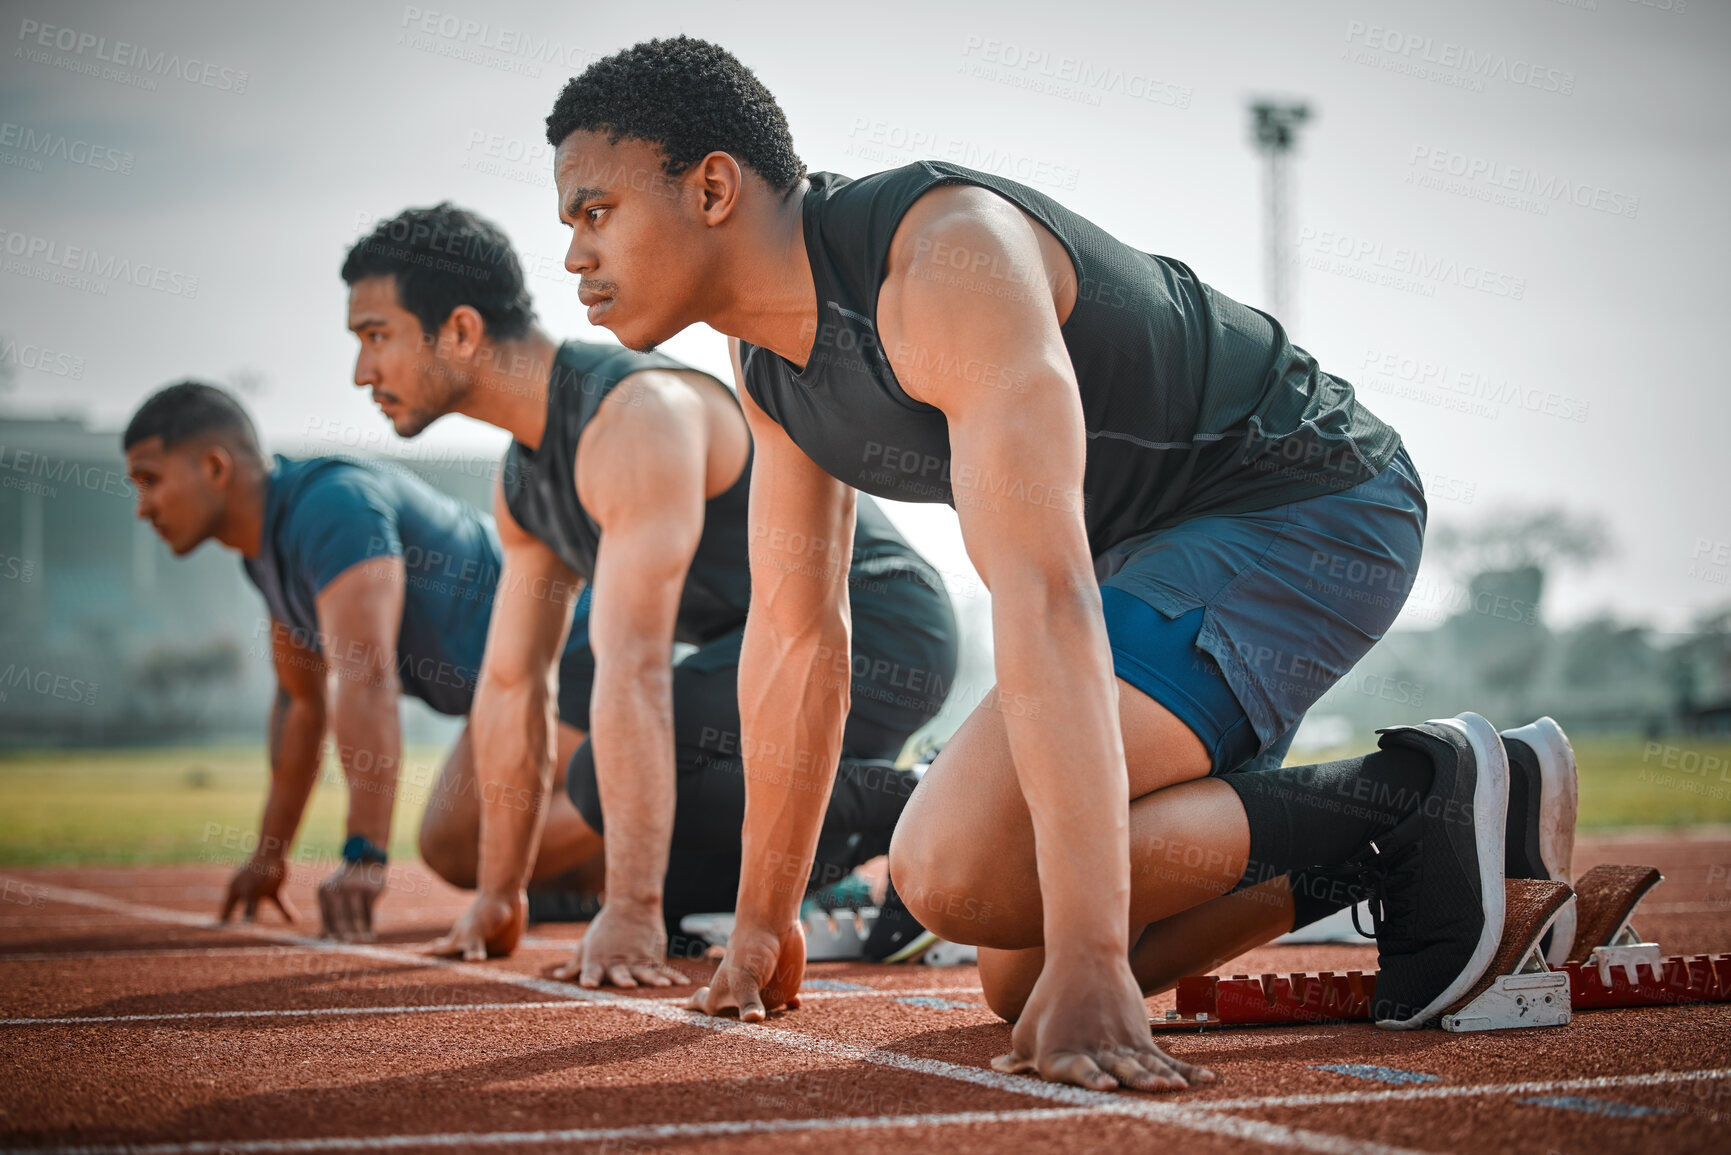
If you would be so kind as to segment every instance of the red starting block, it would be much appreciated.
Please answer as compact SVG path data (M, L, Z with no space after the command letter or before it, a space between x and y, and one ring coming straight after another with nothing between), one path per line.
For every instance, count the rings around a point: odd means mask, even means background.
M1219 977L1203 976L1180 979L1177 988L1177 1008L1150 1023L1155 1030L1358 1022L1369 1021L1369 1003L1374 994L1376 974L1353 971L1342 974L1332 973ZM1573 1011L1731 1002L1731 954L1662 957L1653 943L1635 947L1602 948L1586 963L1565 963L1560 969L1568 977L1570 1006Z
M1581 880L1582 926L1591 937L1575 942L1574 960L1549 969L1535 945L1560 908L1554 893L1547 904L1533 904L1522 927L1509 929L1486 990L1475 993L1483 1001L1443 1020L1445 1029L1465 1031L1517 1026L1566 1024L1571 1011L1731 1002L1731 955L1663 956L1657 943L1643 942L1628 922L1636 904L1661 878L1651 867L1596 867ZM1307 973L1189 977L1176 984L1177 1006L1149 1025L1156 1030L1336 1023L1369 1021L1376 973ZM1535 997L1550 994L1561 1004L1561 981L1567 976L1568 1006L1540 1007ZM1537 884L1510 879L1511 895L1543 886L1560 891L1560 884Z
M1731 954L1661 957L1657 944L1645 943L1596 949L1586 963L1566 962L1562 968L1569 977L1571 1003L1574 1009L1623 1008L1731 1001Z
M1204 976L1181 979L1177 988L1177 1007L1158 1026L1206 1024L1233 1025L1367 1021L1376 975L1351 970L1342 975L1333 973L1218 977Z

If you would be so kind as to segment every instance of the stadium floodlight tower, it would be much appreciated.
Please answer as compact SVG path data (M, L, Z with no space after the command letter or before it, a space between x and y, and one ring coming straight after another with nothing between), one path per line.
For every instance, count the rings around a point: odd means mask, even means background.
M1264 155L1265 249L1265 284L1267 308L1291 333L1294 326L1293 303L1289 298L1292 258L1288 250L1288 159L1296 138L1297 127L1310 117L1308 105L1258 100L1251 104L1255 142Z

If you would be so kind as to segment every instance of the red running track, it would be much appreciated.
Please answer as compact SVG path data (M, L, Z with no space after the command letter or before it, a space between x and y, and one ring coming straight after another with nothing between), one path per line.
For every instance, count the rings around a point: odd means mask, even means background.
M516 957L477 965L429 961L404 949L445 929L467 897L411 867L400 871L381 909L381 942L355 946L308 940L282 925L212 927L226 872L192 868L3 872L0 888L0 1147L184 1155L252 1152L785 1150L895 1152L941 1144L946 1155L1008 1151L1356 1151L1725 1152L1731 1141L1731 1006L1582 1012L1568 1028L1460 1036L1431 1031L1399 1035L1356 1024L1161 1037L1174 1053L1214 1068L1219 1084L1173 1095L1097 1094L992 1072L989 1059L1007 1049L1009 1029L983 1006L975 970L816 964L804 1007L756 1026L696 1017L679 1006L690 989L595 995L544 977L582 928L539 926ZM1671 836L1583 842L1576 869L1602 861L1652 863L1667 874L1636 924L1673 954L1731 950L1731 838ZM1230 964L1223 973L1375 969L1372 947L1266 947ZM302 912L316 909L307 879L294 895ZM699 982L712 964L680 964ZM1156 1014L1173 1004L1170 995L1149 1001Z

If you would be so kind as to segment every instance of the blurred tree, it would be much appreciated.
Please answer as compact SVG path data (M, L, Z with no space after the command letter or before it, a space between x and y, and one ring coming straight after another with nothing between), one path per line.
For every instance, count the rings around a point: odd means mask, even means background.
M1656 651L1651 647L1647 626L1623 624L1608 615L1581 623L1563 637L1562 677L1565 684L1573 687L1592 688L1608 686L1634 678L1650 678L1654 673Z
M1427 534L1427 550L1453 571L1469 575L1534 567L1544 572L1560 562L1589 566L1613 553L1605 523L1595 515L1578 516L1556 507L1535 509L1507 508L1490 513L1476 521L1464 523L1451 522L1436 526Z
M1578 516L1562 508L1507 508L1491 512L1473 522L1440 524L1427 535L1427 549L1444 567L1466 582L1466 601L1446 625L1455 644L1457 656L1484 689L1503 696L1516 714L1527 709L1525 700L1545 660L1550 635L1543 622L1540 609L1549 570L1565 563L1587 567L1612 552L1606 528L1596 516Z
M1678 718L1686 732L1731 732L1731 605L1704 615L1696 621L1693 632L1670 650L1670 671Z

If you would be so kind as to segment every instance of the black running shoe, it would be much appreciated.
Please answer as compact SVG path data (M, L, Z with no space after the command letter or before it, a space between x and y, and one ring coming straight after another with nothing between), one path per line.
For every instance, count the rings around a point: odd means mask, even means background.
M1572 860L1578 804L1578 785L1574 753L1565 733L1553 719L1544 716L1526 727L1501 732L1510 767L1510 790L1505 877L1556 881L1572 886ZM1574 899L1570 899L1551 927L1543 943L1544 955L1555 966L1568 959L1575 935L1577 915Z
M888 886L884 902L862 948L862 958L868 962L891 963L914 963L938 941L938 937L919 923L897 894L892 881Z
M1491 724L1475 713L1462 713L1459 717L1381 730L1380 746L1404 745L1428 753L1436 769L1431 789L1416 811L1387 834L1375 840L1356 862L1372 894L1371 906L1379 949L1379 969L1371 1011L1379 1028L1412 1029L1426 1025L1472 988L1492 961L1502 935L1505 907L1503 879L1509 772L1503 745Z

